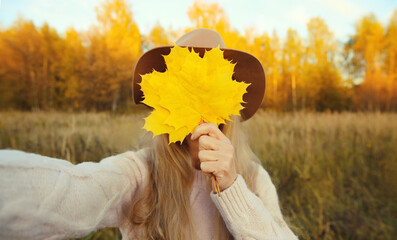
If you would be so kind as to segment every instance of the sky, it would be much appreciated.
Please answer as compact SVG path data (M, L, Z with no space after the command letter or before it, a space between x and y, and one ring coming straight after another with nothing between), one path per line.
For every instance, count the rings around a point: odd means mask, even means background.
M349 35L354 34L354 24L363 16L373 12L381 22L386 25L397 6L397 0L277 0L201 0L205 2L217 2L225 10L232 27L243 33L245 29L252 28L258 34L265 32L270 34L275 30L282 39L285 35L289 27L295 29L303 37L307 36L306 24L310 18L319 16L324 19L335 36L337 40L345 42L349 39ZM82 31L89 29L96 21L95 7L100 5L103 0L0 0L0 27L4 29L9 26L20 16L33 21L36 25L40 26L45 22L59 31L62 35L68 27L72 26L76 29ZM188 7L193 4L193 0L128 0L132 9L133 17L143 34L147 34L158 21L166 29L170 27L177 29L191 26L187 13Z

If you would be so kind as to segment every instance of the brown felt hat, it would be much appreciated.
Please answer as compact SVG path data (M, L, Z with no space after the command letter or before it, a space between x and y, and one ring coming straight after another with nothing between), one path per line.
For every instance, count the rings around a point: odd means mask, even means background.
M246 120L253 116L261 104L263 100L265 89L265 74L262 66L258 59L252 55L243 51L226 48L225 43L218 32L208 29L201 28L189 32L185 34L176 41L177 46L193 48L201 57L204 55L205 51L219 46L224 53L224 58L236 64L234 70L233 79L240 82L251 83L247 88L247 92L243 96L244 103L242 104L244 108L239 112L243 120ZM143 101L143 93L139 84L142 80L141 75L150 73L154 70L161 72L165 72L166 66L163 56L169 54L173 46L163 46L149 50L140 57L135 68L133 80L133 90L134 100L137 105Z

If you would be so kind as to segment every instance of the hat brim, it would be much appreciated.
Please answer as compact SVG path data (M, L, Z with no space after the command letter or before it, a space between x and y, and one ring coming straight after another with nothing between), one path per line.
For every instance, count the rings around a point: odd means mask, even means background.
M224 54L224 58L236 64L234 70L233 79L240 82L251 83L247 88L247 93L244 94L243 99L245 103L242 104L244 108L239 112L243 120L246 120L253 116L262 103L264 97L266 81L265 77L265 73L261 64L257 58L247 52L225 48L221 48ZM166 64L163 56L169 54L173 46L164 46L149 50L141 56L136 65L133 80L133 89L134 101L137 105L143 101L143 93L139 84L142 80L141 76L153 72L153 70L160 72L166 72ZM199 53L202 58L206 50L210 50L212 48L189 47L190 51L193 48L195 52Z

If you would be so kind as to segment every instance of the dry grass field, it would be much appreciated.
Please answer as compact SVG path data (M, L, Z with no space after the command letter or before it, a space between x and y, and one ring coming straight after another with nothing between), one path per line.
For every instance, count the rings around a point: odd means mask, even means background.
M244 124L249 135L252 147L271 176L278 190L282 211L295 232L303 239L394 239L397 233L397 113L271 113L259 112L253 119ZM71 113L49 112L26 113L18 112L0 112L0 148L13 148L68 160L76 164L85 161L98 161L107 156L129 150L134 150L145 132L142 130L144 113L125 115L105 113ZM115 229L106 229L94 233L83 239L120 239L120 233Z

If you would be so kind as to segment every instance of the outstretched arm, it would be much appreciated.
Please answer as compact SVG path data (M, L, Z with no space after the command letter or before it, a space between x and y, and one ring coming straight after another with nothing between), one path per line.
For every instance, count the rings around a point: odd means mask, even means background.
M125 208L144 177L143 162L138 159L136 152L129 152L103 159L99 163L87 162L75 165L67 161L14 150L0 150L0 239L60 239L84 236L97 229L107 227L115 227L121 225Z

